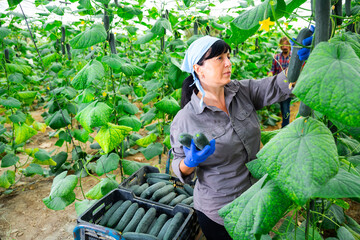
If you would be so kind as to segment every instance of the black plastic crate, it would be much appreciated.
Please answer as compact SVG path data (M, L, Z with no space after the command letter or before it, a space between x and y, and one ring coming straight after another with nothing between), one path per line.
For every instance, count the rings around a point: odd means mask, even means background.
M98 225L106 211L112 206L112 204L119 200L129 200L132 202L137 202L140 206L147 210L152 207L156 208L157 216L164 213L168 215L169 217L173 217L176 213L180 212L184 214L185 219L183 223L176 234L173 240L190 240L194 239L199 232L199 228L194 210L191 208L181 204L171 207L161 204L157 204L156 202L148 201L137 197L131 192L125 189L120 189L115 189L99 200L88 209L82 214L81 214L77 220L77 223L82 226L85 230L82 231L82 239L104 239L96 236L96 232L100 232L104 233L109 232L109 228L102 226ZM93 234L90 237L86 235L86 226L89 226L89 234ZM114 231L113 229L110 230Z

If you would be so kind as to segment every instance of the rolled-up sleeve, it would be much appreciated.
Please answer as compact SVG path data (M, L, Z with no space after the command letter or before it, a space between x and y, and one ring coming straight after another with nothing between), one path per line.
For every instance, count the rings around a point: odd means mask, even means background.
M189 183L194 178L195 172L189 175L185 176L181 173L180 168L180 162L185 158L185 154L182 146L178 140L180 134L186 132L184 133L190 132L192 132L184 128L184 122L186 122L185 114L182 112L185 110L180 110L171 124L170 132L171 132L170 138L170 142L172 147L172 153L174 157L172 161L172 168L174 173L181 181L185 183Z

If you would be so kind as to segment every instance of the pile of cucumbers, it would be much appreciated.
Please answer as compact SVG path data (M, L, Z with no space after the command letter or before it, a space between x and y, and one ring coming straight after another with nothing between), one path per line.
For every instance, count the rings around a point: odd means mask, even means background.
M173 239L185 220L184 213L178 212L172 217L164 213L159 214L153 206L147 209L143 208L136 202L132 202L129 200L119 200L112 205L105 213L99 223L99 225L115 229L120 232L125 239L130 240L168 240Z
M147 173L145 176L146 182L140 185L133 185L128 188L128 190L132 191L135 195L141 198L146 199L164 204L170 206L174 206L179 203L182 203L186 205L193 206L193 188L188 184L183 184L179 185L172 181L174 179L171 175L163 173Z

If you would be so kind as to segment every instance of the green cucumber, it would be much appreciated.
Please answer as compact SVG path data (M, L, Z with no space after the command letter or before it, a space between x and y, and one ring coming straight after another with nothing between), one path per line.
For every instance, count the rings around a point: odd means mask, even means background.
M316 24L315 33L315 46L319 43L324 41L328 41L329 37L330 37L329 33L330 23L330 18L331 0L323 0L321 1L315 1L315 20Z
M63 25L61 28L61 43L64 44L66 35L65 27Z
M121 232L123 231L130 221L139 207L138 203L132 203L127 209L116 226L115 229Z
M191 144L191 140L193 139L192 135L191 135L187 133L184 133L180 134L180 135L178 139L179 141L182 145L187 147L190 148Z
M185 204L186 205L190 205L193 201L193 196L192 196L190 197L189 197L181 201L181 203Z
M128 190L133 192L137 190L140 186L141 185L136 185L138 184L134 185L133 185L128 188Z
M162 179L158 178L150 177L152 178L149 178L146 180L149 185L152 185L159 182L163 182L167 184L168 185L172 185L173 183L167 180Z
M107 226L106 225L108 221L112 215L121 205L124 201L122 200L120 200L116 202L106 211L101 220L99 223L99 225L103 226Z
M66 49L68 57L68 60L71 60L71 48L69 43L66 43Z
M110 28L110 20L108 15L105 9L104 11L103 22L105 30L106 30L106 33L108 33Z
M159 182L149 187L142 192L140 196L142 198L146 198L146 199L150 198L155 191L165 186L166 184L163 182Z
M156 216L156 209L152 207L153 208L148 209L136 228L135 232L138 233L146 233L151 224L154 220Z
M154 227L156 223L158 218L156 217L155 217L152 222L150 226L148 227L148 231L145 233L148 233L149 235L149 233L153 227Z
M142 184L139 188L138 188L133 191L136 196L140 196L149 186L149 184L147 183Z
M166 180L170 180L171 179L171 175L164 173L147 173L145 176L145 178L157 178Z
M127 225L123 231L123 233L128 232L134 232L137 226L145 214L145 209L141 207L139 208L138 208L131 220Z
M351 0L345 0L345 10L346 16L351 16Z
M179 213L176 213L174 217L173 217L171 222L165 234L164 235L163 240L169 240L173 239L173 238L176 234L180 228L184 221L184 217L182 213L181 212L177 212Z
M170 206L174 206L182 201L188 197L188 196L184 194L181 194L179 195L172 200L169 204Z
M193 196L193 191L194 191L192 187L188 184L184 184L183 186L185 191L191 196Z
M338 0L336 4L334 5L335 7L334 11L335 15L340 16L338 17L343 17L342 8L342 0ZM341 25L343 21L343 19L341 18L336 18L336 23L337 25Z
M180 195L182 194L187 196L188 198L190 196L189 193L188 193L182 188L176 187L175 190L176 193Z
M300 60L298 56L298 50L302 49L301 48L295 44L295 46L293 48L291 55L291 57L288 69L287 77L290 83L296 82L300 74L300 73L303 63L304 62ZM306 38L311 36L312 34L312 32L307 28L302 28L297 37L296 42L301 43L302 45L302 41Z
M157 190L152 194L151 199L152 200L157 201L163 197L171 192L173 192L174 188L173 185L165 185L165 186Z
M5 48L7 49L4 49L4 55L6 63L10 63L10 56L9 49Z
M109 41L110 49L112 54L117 54L116 45L115 37L113 33L110 33L109 36Z
M120 219L124 214L128 208L131 204L131 201L127 200L128 201L123 202L119 208L114 211L114 212L109 219L106 225L106 226L111 227L117 226L116 225Z
M158 202L164 204L168 204L176 197L176 193L174 192L170 192L170 193L161 198Z
M193 138L195 146L199 149L201 150L207 145L209 145L209 141L205 135L203 133L199 132L199 133L194 134Z
M300 116L304 117L308 117L312 115L312 109L308 106L302 102L300 102L299 110L298 111Z
M164 214L164 213L160 215L155 222L154 226L151 228L150 228L148 233L151 235L156 236L157 236L162 228L166 222L168 218L166 214Z
M164 224L159 232L160 233L156 236L160 239L164 239L163 238L172 220L172 218L171 218L167 220L165 224Z
M123 234L122 233L122 238L123 237L127 240L161 240L155 236L149 234L143 233L127 232Z

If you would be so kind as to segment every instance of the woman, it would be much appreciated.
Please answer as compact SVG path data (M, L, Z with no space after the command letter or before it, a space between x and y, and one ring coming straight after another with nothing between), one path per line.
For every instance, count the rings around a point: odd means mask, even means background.
M172 164L173 171L181 181L186 182L192 181L196 173L197 179L194 190L194 207L197 213L199 224L204 234L208 240L214 239L221 240L231 239L224 227L223 219L218 215L218 209L231 202L251 186L251 176L245 164L255 158L260 148L260 126L256 111L263 107L289 98L291 91L284 72L276 76L269 77L259 80L230 80L231 75L230 48L228 44L217 38L206 36L193 42L188 49L181 69L192 74L183 83L181 104L182 108L175 117L171 125L171 143L174 156ZM199 152L192 141L190 149L179 144L178 138L181 133L194 134L201 131L211 140L209 145Z

